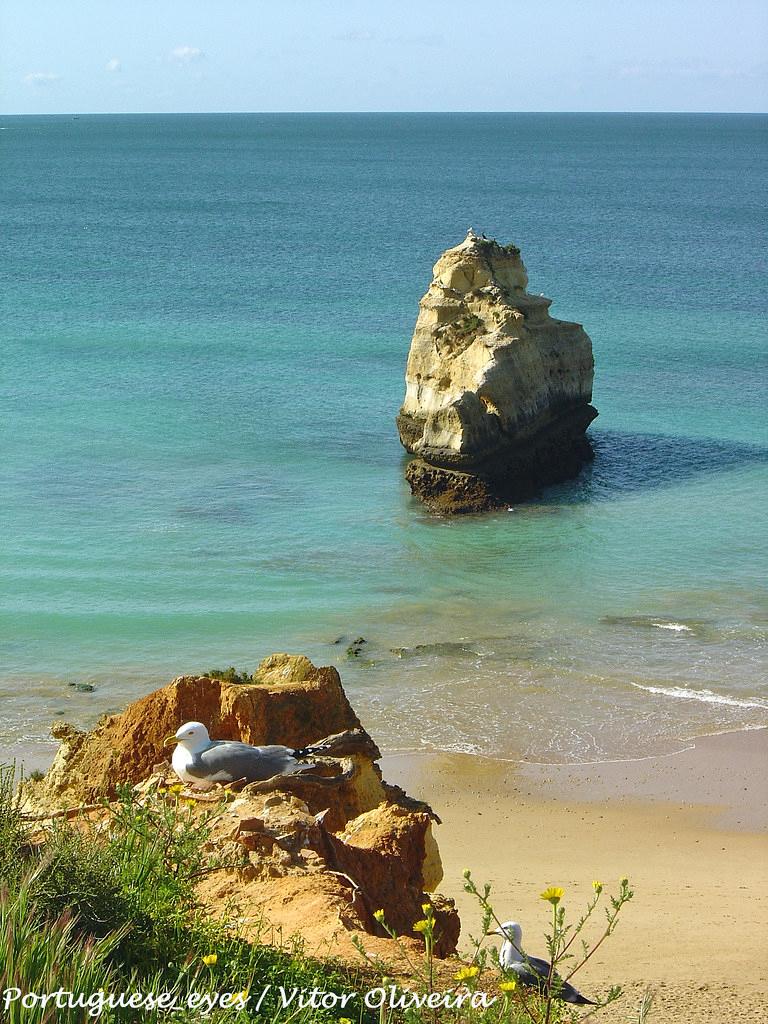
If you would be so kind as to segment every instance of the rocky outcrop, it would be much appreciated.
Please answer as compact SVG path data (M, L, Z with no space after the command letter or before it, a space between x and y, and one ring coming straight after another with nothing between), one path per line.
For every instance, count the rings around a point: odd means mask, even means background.
M209 677L182 676L128 706L122 714L105 716L92 732L80 732L63 723L57 723L51 731L61 744L46 778L30 789L30 795L50 805L77 804L115 795L117 785L142 781L169 754L162 741L186 721L203 721L216 739L239 739L255 745L277 743L302 747L330 734L361 727L344 693L338 672L332 667L315 667L306 657L275 654L262 661L253 675L253 684L236 684Z
M245 937L285 938L299 932L307 950L357 958L353 938L378 956L398 952L373 914L384 908L388 924L402 935L406 947L420 948L412 929L427 899L433 904L438 930L437 953L444 956L456 950L460 922L452 902L432 893L442 879L442 865L432 830L437 818L428 806L383 781L377 762L381 755L351 708L335 668L317 668L305 657L279 654L263 661L248 684L232 683L209 677L179 677L167 686L131 704L123 713L106 717L91 733L59 725L60 749L45 779L22 784L23 810L35 820L56 814L109 815L100 798L112 798L122 784L132 783L138 801L184 800L204 815L216 810L207 844L211 865L202 875L198 890L202 904L222 908L239 919ZM244 785L238 793L216 788L207 794L168 790L175 780L162 740L187 720L203 721L213 737L239 739L255 744L281 743L295 748L324 740L324 756L314 755L312 771Z
M406 369L406 396L397 421L401 442L414 457L405 473L413 492L433 510L446 513L479 511L533 496L542 486L573 477L593 453L584 432L597 413L592 406L593 357L590 339L580 325L551 318L548 311L552 300L527 293L527 273L517 248L479 237L470 230L463 243L445 252L434 266L434 278L421 302Z
M387 923L418 951L419 941L413 933L413 923L423 916L422 906L426 899L433 905L438 926L437 955L447 955L455 950L459 934L459 919L452 902L432 892L443 876L433 832L431 814L384 802L349 822L343 831L334 833L327 825L328 817L312 814L304 801L287 794L255 795L246 789L240 799L229 805L216 827L212 843L224 863L241 862L237 871L224 868L207 873L197 889L202 903L226 908L227 914L240 919L247 937L263 936L265 927L285 937L299 933L307 950L331 947L336 955L353 954L353 936L371 951L382 953L386 934L373 916L376 911L384 908Z

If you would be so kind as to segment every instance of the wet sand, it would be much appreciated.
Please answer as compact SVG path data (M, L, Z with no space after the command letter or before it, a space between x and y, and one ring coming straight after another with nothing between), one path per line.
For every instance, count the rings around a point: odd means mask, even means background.
M605 991L611 983L622 984L628 995L598 1016L606 1024L636 1020L636 1008L646 986L656 990L656 1003L648 1024L714 1024L768 1021L768 963L765 924L768 907L768 729L703 737L681 753L637 761L571 766L501 762L464 755L426 754L385 757L384 777L431 803L444 822L436 831L446 875L440 890L458 901L464 933L479 933L479 913L475 902L463 892L462 869L470 867L476 881L492 883L494 904L501 919L516 919L524 925L526 946L532 954L542 955L549 908L537 896L547 884L563 885L571 918L575 918L591 892L593 878L614 889L620 876L629 876L635 892L615 932L578 976L579 986L589 995Z

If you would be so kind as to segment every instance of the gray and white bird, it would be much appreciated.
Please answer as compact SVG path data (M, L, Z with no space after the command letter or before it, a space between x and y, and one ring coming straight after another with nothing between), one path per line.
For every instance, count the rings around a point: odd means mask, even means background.
M181 781L196 788L209 788L216 782L226 783L245 779L249 782L266 780L279 775L294 774L317 767L303 758L320 751L320 747L291 748L279 745L253 746L239 741L223 740L212 740L205 725L199 722L187 722L173 735L164 739L164 745L176 744L172 757L172 767Z
M568 1003L583 1005L596 1005L596 1003L582 995L575 987L554 972L550 978L550 963L542 959L525 954L522 948L522 928L518 923L510 921L488 934L499 935L504 939L499 956L500 965L504 971L512 973L521 985L536 987L543 995L549 995L550 984L554 997Z

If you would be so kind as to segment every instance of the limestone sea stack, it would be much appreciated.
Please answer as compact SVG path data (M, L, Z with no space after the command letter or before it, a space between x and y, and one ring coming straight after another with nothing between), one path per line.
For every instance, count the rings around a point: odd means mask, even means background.
M414 457L405 473L413 493L435 512L450 513L482 511L532 497L541 487L574 477L593 453L585 432L597 413L591 404L594 363L590 338L579 324L556 320L549 316L550 299L527 293L528 276L518 248L478 236L470 229L463 243L444 252L433 268L434 278L421 301L406 368L406 396L397 421L401 442Z

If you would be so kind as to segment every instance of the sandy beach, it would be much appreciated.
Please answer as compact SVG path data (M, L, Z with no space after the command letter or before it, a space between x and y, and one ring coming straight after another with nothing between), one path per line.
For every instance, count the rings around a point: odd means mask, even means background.
M384 776L430 802L444 822L436 831L446 875L440 890L458 901L465 934L479 932L479 916L475 902L462 891L462 869L470 867L477 882L491 882L498 915L523 923L527 950L542 956L548 909L537 896L544 886L557 883L566 889L565 901L574 919L591 892L592 879L600 879L611 889L624 874L630 878L636 896L623 912L619 927L579 975L580 988L588 994L601 993L611 984L622 984L627 996L598 1016L608 1024L630 1021L647 986L657 992L651 1021L661 1024L721 1024L726 1021L760 1022L768 1019L768 972L765 931L768 899L768 729L704 737L677 754L634 761L572 766L500 762L464 755L428 754L384 758Z

